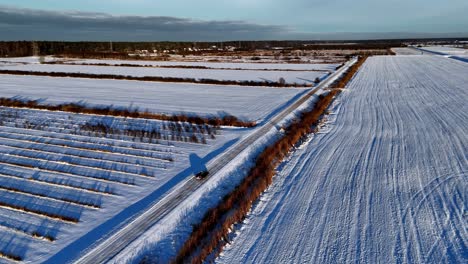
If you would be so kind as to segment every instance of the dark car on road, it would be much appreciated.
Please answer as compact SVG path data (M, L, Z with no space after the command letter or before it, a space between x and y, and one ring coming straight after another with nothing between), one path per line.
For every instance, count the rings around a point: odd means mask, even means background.
M208 170L205 170L201 171L195 174L195 177L200 180L206 178L209 174Z

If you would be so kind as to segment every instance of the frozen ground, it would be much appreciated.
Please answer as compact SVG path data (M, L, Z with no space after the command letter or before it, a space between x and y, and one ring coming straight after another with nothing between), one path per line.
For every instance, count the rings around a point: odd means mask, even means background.
M147 109L152 112L174 114L181 112L200 115L213 115L218 116L227 113L242 119L257 121L262 120L284 106L292 99L307 91L307 89L254 87L183 84L112 80L102 80L75 78L61 78L9 75L0 75L1 97L13 97L17 96L32 99L43 99L43 103L56 104L67 102L75 102L82 101L90 105L97 105L125 107L133 106L143 110Z
M232 81L237 81L278 82L279 78L284 78L287 83L312 84L316 78L323 78L329 72L317 71L274 71L252 70L231 70L209 69L163 68L133 67L103 66L73 65L64 65L60 64L56 65L31 63L32 64L14 63L0 63L0 70L14 70L23 71L46 72L81 73L100 75L101 74L118 75L138 77L154 76L159 77L187 78L196 79L208 79Z
M99 238L101 233L120 224L151 202L158 201L167 190L203 168L204 164L221 153L249 130L210 127L178 123L63 113L0 107L0 254L21 256L27 264L42 262L72 242L89 243ZM110 129L108 134L97 133L91 125L106 124ZM133 134L125 132L143 130L145 134ZM9 263L6 259L0 257L0 263ZM86 240L79 239L86 234Z
M369 58L356 77L333 106L326 127L307 144L295 152L291 159L281 167L273 185L253 210L242 226L233 242L216 261L223 263L465 263L468 256L467 209L468 165L467 161L468 99L468 66L464 63L436 56L386 56Z

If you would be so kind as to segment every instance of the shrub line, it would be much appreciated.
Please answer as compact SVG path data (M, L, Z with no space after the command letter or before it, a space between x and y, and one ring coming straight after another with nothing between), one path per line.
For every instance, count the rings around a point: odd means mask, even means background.
M0 257L13 261L17 262L22 261L23 258L20 256L15 254L3 252L4 251L0 251Z
M122 63L118 64L100 63L78 63L74 62L54 61L50 61L48 62L44 62L40 64L61 65L70 65L93 66L104 66L119 67L152 68L189 69L196 69L219 70L226 70L249 71L271 71L294 72L330 72L329 70L309 69L281 69L255 68L251 69L247 68L240 68L218 67L220 68L206 66L192 65L162 65L140 64L136 64Z
M312 84L297 84L299 83L290 84L279 82L270 82L266 81L262 82L258 81L246 81L225 80L203 79L171 77L153 76L146 76L142 77L121 75L103 74L76 73L64 72L48 72L32 71L10 70L0 70L0 74L21 75L43 76L56 77L86 78L95 79L105 79L124 80L143 81L160 82L183 83L209 84L214 85L225 85L248 86L256 86L279 87L312 87Z
M29 213L46 217L51 218L56 220L60 220L66 222L74 223L78 223L79 219L75 217L60 215L55 213L51 213L36 209L25 207L27 206L16 205L9 203L1 201L0 202L0 206L9 208L27 213Z
M75 103L67 103L56 105L39 104L38 100L23 100L12 98L0 98L0 106L8 107L25 108L53 111L59 111L77 113L86 114L105 115L136 118L152 119L175 122L185 122L199 125L206 124L214 126L255 127L257 123L250 121L243 121L234 116L229 115L222 117L212 117L206 118L197 116L181 115L170 115L151 113L147 111L141 112L137 110L132 110L125 108L118 109L109 107L90 107Z
M102 207L101 206L94 203L87 202L83 202L64 197L62 198L51 197L41 193L35 192L28 192L22 189L17 188L10 186L0 186L0 190L4 190L10 192L28 195L30 196L34 196L42 198L54 200L62 202L76 205L80 206L84 206L91 207L95 209L99 209Z

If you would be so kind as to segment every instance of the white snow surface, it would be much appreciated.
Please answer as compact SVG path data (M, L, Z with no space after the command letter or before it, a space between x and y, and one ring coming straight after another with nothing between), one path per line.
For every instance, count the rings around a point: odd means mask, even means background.
M422 47L421 49L447 54L445 55L468 55L468 49L457 48L448 46L430 46L426 47Z
M301 149L295 152L290 161L284 163L274 181L273 185L256 205L236 235L232 244L227 247L216 262L223 263L465 263L467 256L467 194L468 172L467 153L468 139L466 135L468 128L468 66L464 63L437 56L386 56L369 58L357 75L331 108L331 114L325 128Z
M42 99L42 103L55 104L81 101L89 105L96 106L137 107L141 110L148 110L152 112L171 114L185 113L206 116L212 115L219 116L227 113L246 120L260 121L286 106L288 102L308 90L296 88L279 88L211 85L185 84L115 80L100 80L76 78L59 78L35 76L0 75L1 97L22 97L33 100Z
M159 77L189 78L194 79L208 79L234 81L278 82L279 78L284 78L287 83L312 84L316 78L323 78L328 72L306 71L274 71L252 70L231 70L209 69L162 68L132 67L108 66L69 65L63 64L42 64L4 63L0 63L0 69L5 70L31 71L38 72L56 72L69 73L104 74L138 77L154 76Z
M3 64L15 63L28 64L39 64L41 59L41 58L45 61L43 62L48 62L57 61L58 59L54 57L50 56L38 57L40 56L31 56L27 57L0 57L0 65Z
M421 55L422 51L413 48L403 47L399 47L395 48L390 49L396 53L396 55Z
M195 62L173 61L156 61L134 60L117 60L79 59L66 60L71 63L79 63L98 64L102 63L106 64L115 65L123 64L161 66L168 67L175 66L204 67L230 69L239 69L262 70L266 69L271 70L298 70L307 71L311 70L334 71L339 64L313 63L257 63L213 62Z

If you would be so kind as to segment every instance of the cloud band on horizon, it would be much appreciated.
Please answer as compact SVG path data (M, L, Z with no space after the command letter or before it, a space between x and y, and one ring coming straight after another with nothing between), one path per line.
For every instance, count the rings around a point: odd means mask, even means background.
M225 40L248 39L271 39L286 36L290 33L288 27L277 25L263 25L241 21L205 21L163 16L117 16L104 13L97 13L73 11L62 12L56 11L47 11L0 6L0 39L7 40L68 40L72 41L85 40L99 40L103 41L114 40L157 41L170 40L174 41Z
M455 33L428 33L406 32L356 32L302 33L283 25L265 25L237 20L213 21L163 16L120 16L103 13L75 11L48 11L24 8L20 8L0 5L0 40L6 41L13 40L78 41L217 41L240 40L346 40L369 39L454 37L468 37L467 32Z

